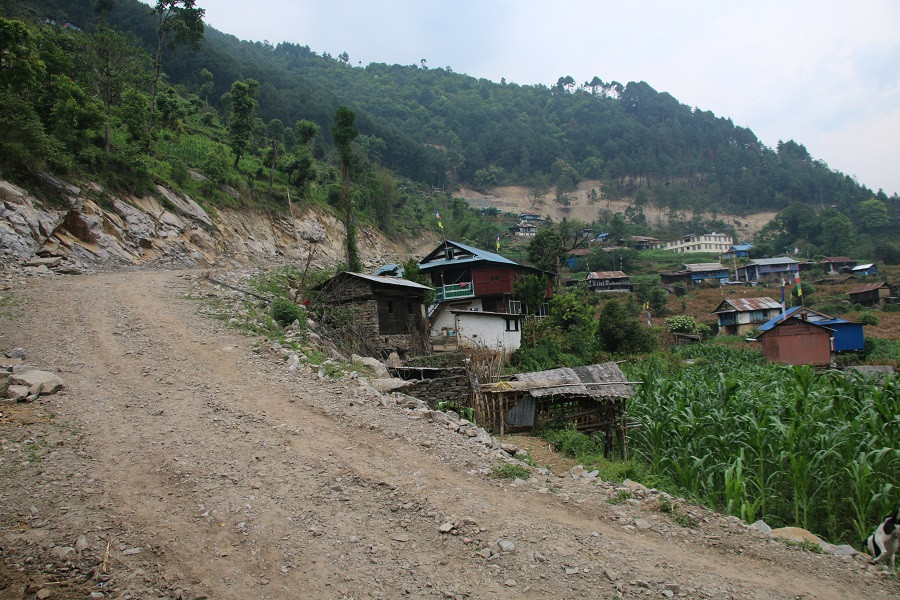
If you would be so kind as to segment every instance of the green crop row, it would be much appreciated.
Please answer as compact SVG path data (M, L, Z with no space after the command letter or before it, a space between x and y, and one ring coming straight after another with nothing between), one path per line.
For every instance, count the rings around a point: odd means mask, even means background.
M631 433L631 450L650 465L651 474L671 479L688 494L749 522L763 518L772 526L793 525L809 529L832 540L860 545L878 521L900 503L900 383L895 377L878 380L839 371L816 372L810 368L767 364L757 351L700 344L676 350L677 361L659 355L626 367L630 379L642 381L629 405L629 416L641 422Z

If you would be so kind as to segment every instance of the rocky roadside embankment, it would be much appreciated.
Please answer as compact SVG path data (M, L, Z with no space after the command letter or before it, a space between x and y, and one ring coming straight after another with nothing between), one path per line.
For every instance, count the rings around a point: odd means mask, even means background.
M207 213L194 199L158 184L154 193L141 196L112 194L94 182L79 187L45 174L40 176L42 191L39 196L0 179L0 254L4 262L23 266L27 274L65 273L74 274L114 268L151 267L185 268L255 264L285 261L301 264L313 253L315 263L326 266L342 259L343 224L317 207L295 208L295 218L262 213L251 209L239 210L221 209ZM359 243L368 269L405 256L408 250L386 239L378 231L362 228Z

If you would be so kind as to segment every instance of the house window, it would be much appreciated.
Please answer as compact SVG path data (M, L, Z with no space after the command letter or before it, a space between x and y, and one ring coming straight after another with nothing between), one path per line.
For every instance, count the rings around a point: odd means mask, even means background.
M389 300L387 302L387 309L389 314L392 314L394 311L393 301Z
M512 332L519 331L519 319L506 319L506 331Z

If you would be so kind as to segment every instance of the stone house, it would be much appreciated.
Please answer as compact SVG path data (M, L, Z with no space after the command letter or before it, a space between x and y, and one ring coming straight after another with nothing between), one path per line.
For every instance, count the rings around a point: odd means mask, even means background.
M411 351L428 350L428 335L425 308L425 295L428 287L402 278L371 275L351 272L341 272L315 289L322 295L326 316L344 322L343 332L356 337L353 341L364 346L371 355L387 357L391 352L396 352L402 356ZM344 309L347 314L338 314Z

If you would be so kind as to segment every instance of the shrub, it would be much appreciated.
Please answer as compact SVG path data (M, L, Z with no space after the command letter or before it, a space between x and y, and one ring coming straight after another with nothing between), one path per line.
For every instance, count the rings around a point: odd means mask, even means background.
M272 302L270 309L270 313L272 317L280 326L285 327L291 324L296 320L304 321L305 316L304 309L295 303L283 298L279 298Z
M877 314L870 310L861 311L858 317L858 321L863 325L868 325L873 326L879 324L880 320Z

